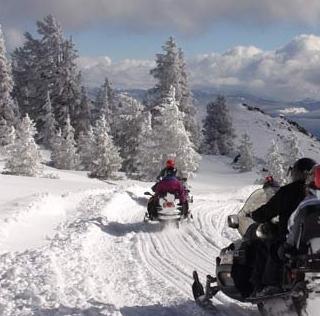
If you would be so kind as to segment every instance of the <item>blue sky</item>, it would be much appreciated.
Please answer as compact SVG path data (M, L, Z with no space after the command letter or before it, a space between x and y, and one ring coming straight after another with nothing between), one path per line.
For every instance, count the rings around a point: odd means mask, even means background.
M225 91L232 90L285 100L295 100L308 97L320 99L320 0L314 0L175 0L0 0L0 18L9 51L23 43L23 32L28 31L35 32L35 21L49 14L53 14L61 23L66 35L72 36L80 55L79 62L86 84L96 86L103 82L103 77L108 76L115 86L121 88L148 88L154 84L149 74L154 62L155 54L161 52L161 46L169 36L174 36L179 46L185 51L191 87L210 88Z
M214 52L222 53L227 50L235 46L255 46L264 50L273 50L283 45L296 36L302 34L320 34L320 28L307 25L296 25L292 23L279 23L266 26L240 25L225 22L214 25L200 34L196 34L188 35L174 30L158 31L160 30L147 31L143 33L131 32L112 26L99 24L84 30L68 32L73 38L81 55L90 56L95 56L106 55L117 61L125 58L144 59L154 58L154 55L161 50L161 46L170 35L174 36L179 45L184 50L186 57Z
M87 0L0 0L0 22L8 32L9 45L14 47L14 41L18 42L18 32L33 31L35 21L49 14L54 14L62 24L65 31L73 36L81 55L92 56L108 55L114 60L119 60L125 58L150 58L158 51L160 46L169 35L173 35L184 50L187 56L213 52L221 52L238 45L253 45L265 50L272 50L284 44L299 34L307 33L320 34L320 5L317 0L308 0L308 5L304 5L304 1L298 0L197 0ZM15 38L11 39L11 33Z

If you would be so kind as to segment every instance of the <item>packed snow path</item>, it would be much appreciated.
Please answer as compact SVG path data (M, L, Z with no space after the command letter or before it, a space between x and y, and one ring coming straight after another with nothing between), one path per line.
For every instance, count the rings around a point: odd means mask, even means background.
M243 187L243 182L252 183L252 175L247 175L248 179L244 179L234 173L220 161L212 161L217 169L212 171L208 160L201 165L205 170L193 184L194 202L192 209L194 218L192 222L182 224L178 230L175 226L163 226L158 223L144 223L143 218L147 199L142 194L149 186L141 183L124 183L103 189L96 189L57 197L49 195L45 195L38 199L38 205L15 222L3 223L2 231L4 238L1 246L0 267L0 315L6 316L35 315L122 315L126 316L145 315L210 315L195 305L191 297L192 270L197 269L203 281L207 273L214 273L214 259L218 254L220 249L236 237L236 233L225 227L226 216L238 210L253 187L249 186ZM249 306L239 306L220 293L215 300L219 315L257 315L256 311ZM44 215L49 204L52 223L57 224L54 234L44 239L41 226L42 222L48 227L48 219ZM11 237L17 239L20 231L24 234L19 238L25 241L11 246L13 251L3 251ZM5 225L16 228L5 233ZM44 240L35 242L35 235ZM57 208L52 218L53 205ZM215 180L209 172L215 172Z

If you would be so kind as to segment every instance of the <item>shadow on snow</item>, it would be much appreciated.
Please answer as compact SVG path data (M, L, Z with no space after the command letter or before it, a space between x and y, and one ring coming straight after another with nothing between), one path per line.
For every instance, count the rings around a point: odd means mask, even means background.
M109 222L106 224L95 220L93 223L97 226L104 232L111 235L118 237L124 236L130 233L137 233L141 232L150 233L159 232L163 229L163 225L159 223L151 223L153 224L143 222L129 223Z

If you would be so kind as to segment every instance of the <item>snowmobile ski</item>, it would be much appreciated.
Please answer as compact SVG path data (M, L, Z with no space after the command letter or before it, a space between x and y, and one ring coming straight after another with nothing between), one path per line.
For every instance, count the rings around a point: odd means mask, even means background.
M205 309L207 309L217 311L217 309L213 304L211 300L211 298L221 289L217 286L211 286L216 282L216 278L213 277L207 274L207 278L205 290L199 279L199 277L197 271L193 271L193 276L194 282L192 286L192 290L195 301L199 306Z

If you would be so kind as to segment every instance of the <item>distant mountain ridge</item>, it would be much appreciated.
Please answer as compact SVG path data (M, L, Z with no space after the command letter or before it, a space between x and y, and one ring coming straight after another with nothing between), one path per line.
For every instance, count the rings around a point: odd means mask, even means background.
M307 130L320 139L320 100L306 99L294 102L284 102L271 99L273 98L268 99L248 94L244 94L240 93L231 93L225 94L228 103L232 106L239 104L246 104L250 106L257 107L274 117L285 116L288 120L297 122L303 128ZM192 91L196 106L200 113L201 120L205 114L205 106L210 102L214 101L219 94L219 92L213 89L196 89ZM124 92L142 102L144 98L146 90L142 89L128 89L130 90L119 89L118 92ZM97 88L92 88L88 90L90 98L94 99L97 92ZM304 112L300 111L290 111L291 108L303 108L308 110ZM284 114L280 111L285 109L289 110Z

